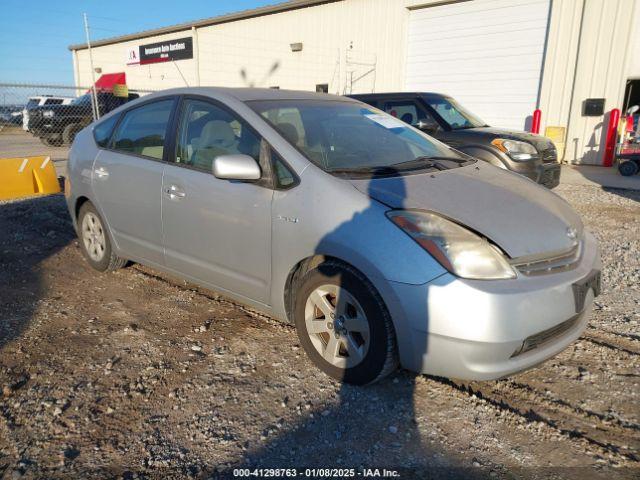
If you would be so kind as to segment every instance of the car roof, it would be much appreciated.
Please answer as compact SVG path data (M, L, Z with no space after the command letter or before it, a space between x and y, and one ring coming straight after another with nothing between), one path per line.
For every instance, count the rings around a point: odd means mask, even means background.
M172 95L200 95L218 97L233 97L238 100L243 102L257 100L323 100L346 101L354 101L351 99L336 95L306 91L276 89L264 88L241 88L219 87L185 87L160 91L144 97L149 98L156 96Z
M378 98L415 96L434 97L448 97L449 95L441 93L435 92L421 92L412 91L408 92L393 92L375 93L353 94L348 97L355 98L365 98L363 97L371 98L375 97Z

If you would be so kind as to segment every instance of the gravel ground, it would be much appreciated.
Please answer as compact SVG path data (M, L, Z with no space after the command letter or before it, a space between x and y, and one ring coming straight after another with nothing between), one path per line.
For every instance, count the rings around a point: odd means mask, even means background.
M305 357L293 328L208 292L136 264L111 274L97 274L82 259L61 195L0 204L0 422L0 474L4 478L229 478L234 467L340 467L401 469L402 478L638 478L640 474L640 258L640 192L563 185L555 191L572 203L601 242L604 267L602 294L597 300L591 324L581 339L557 356L534 369L502 381L464 383L400 371L371 388L343 386L321 374Z

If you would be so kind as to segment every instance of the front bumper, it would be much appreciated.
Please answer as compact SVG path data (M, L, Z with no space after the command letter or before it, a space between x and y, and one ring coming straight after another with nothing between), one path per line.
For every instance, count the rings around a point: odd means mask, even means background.
M383 293L396 327L401 365L414 371L447 377L474 380L487 380L500 378L529 368L557 354L578 338L587 325L595 293L590 288L586 293L583 309L577 313L573 285L601 268L599 252L595 238L587 232L582 256L576 267L568 271L531 277L520 275L514 280L489 281L465 280L446 273L426 285L412 285L390 282L390 291ZM523 344L530 339L538 341L533 348L523 351Z

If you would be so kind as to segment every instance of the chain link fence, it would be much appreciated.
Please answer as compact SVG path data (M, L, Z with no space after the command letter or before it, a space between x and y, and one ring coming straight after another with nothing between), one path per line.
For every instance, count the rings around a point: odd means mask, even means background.
M115 96L112 91L104 90L92 91L91 87L82 87L58 85L45 85L0 83L0 158L28 157L42 155L49 156L61 172L76 133L100 117L127 102L152 92L147 90L129 90L128 97Z

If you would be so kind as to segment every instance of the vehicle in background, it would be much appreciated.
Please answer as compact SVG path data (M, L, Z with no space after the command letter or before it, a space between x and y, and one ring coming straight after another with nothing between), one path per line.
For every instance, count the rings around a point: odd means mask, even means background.
M49 105L47 104L30 109L29 130L33 135L39 137L44 144L52 146L70 145L78 132L93 121L92 98L91 93L87 93L66 104ZM127 102L138 98L139 94L131 93L126 97L119 97L110 92L97 92L96 97L100 116L108 113Z
M466 154L505 169L515 172L549 188L553 188L559 184L561 168L558 162L556 149L552 141L544 136L492 127L467 110L452 97L436 93L420 92L403 92L397 93L362 94L350 95L350 97L369 104L392 115Z
M29 129L29 110L41 106L68 105L75 99L72 97L63 97L47 95L35 96L30 97L22 112L22 120L23 130L28 131Z
M0 107L0 125L22 125L23 112L22 114L23 107L14 105L4 105Z

